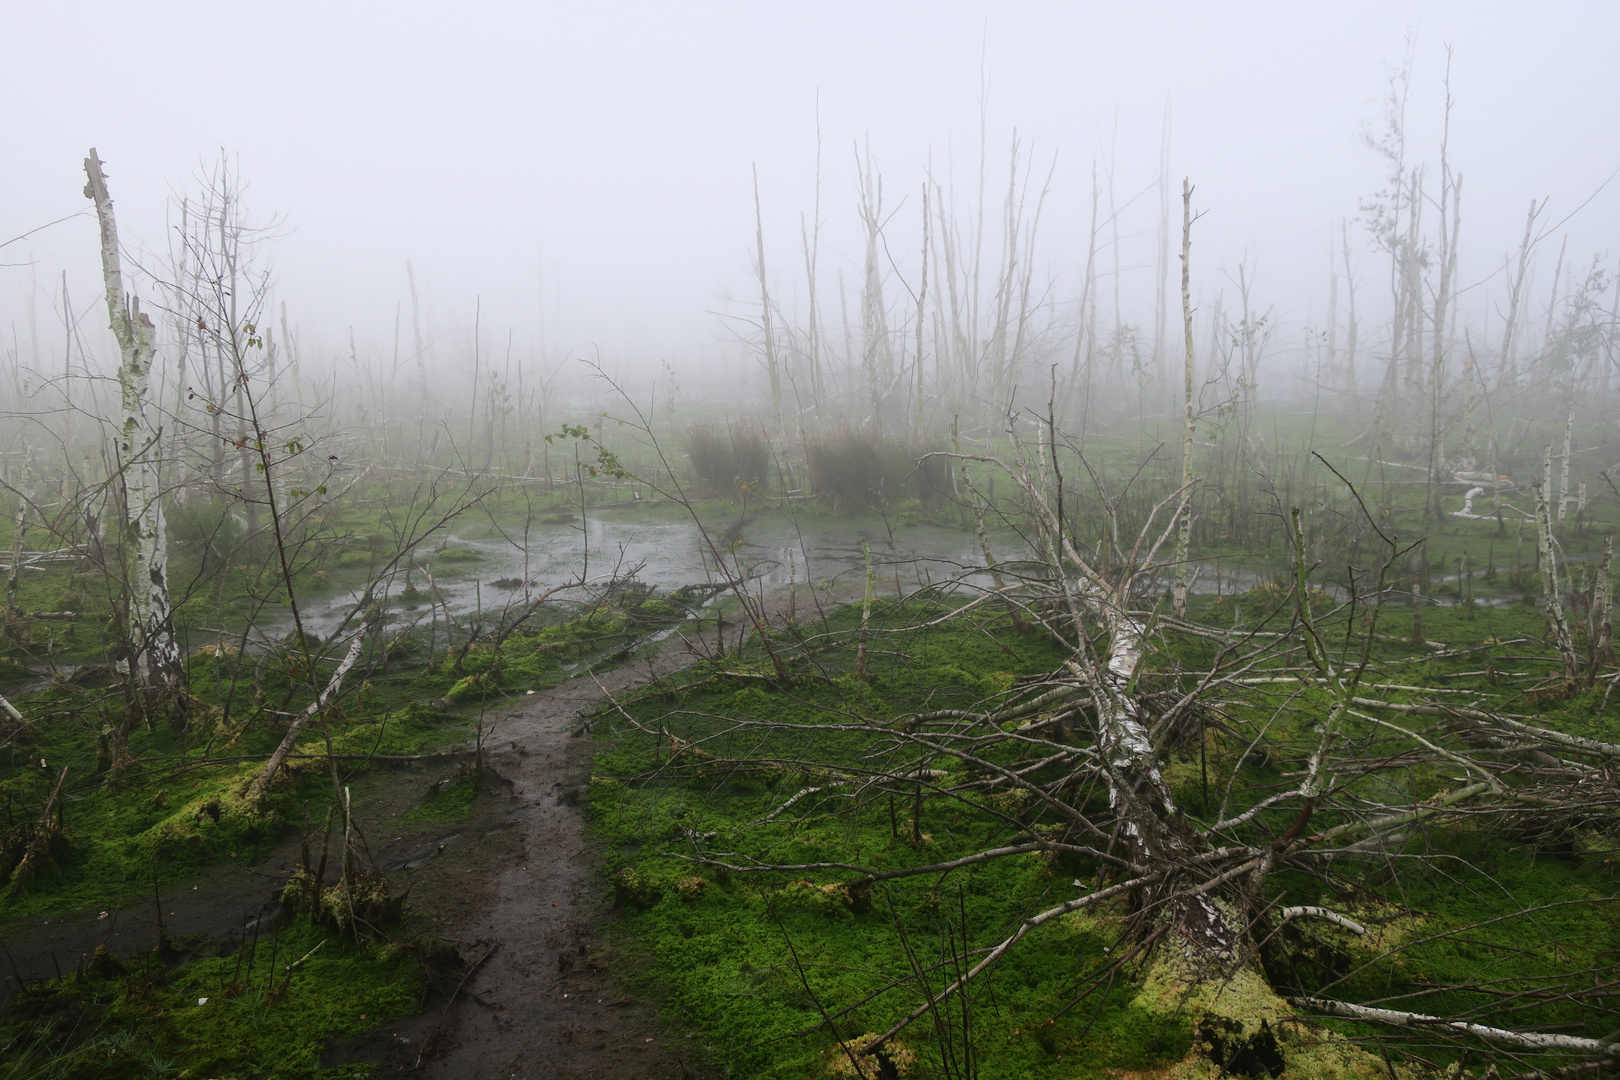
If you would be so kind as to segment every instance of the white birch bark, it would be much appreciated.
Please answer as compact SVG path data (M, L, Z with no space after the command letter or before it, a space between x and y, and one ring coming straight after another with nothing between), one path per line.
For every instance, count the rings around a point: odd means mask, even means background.
M882 198L881 177L873 177L869 154L860 178L860 212L866 232L864 279L862 294L863 365L866 378L872 429L880 438L883 434L883 406L893 361L888 336L887 309L884 301L879 255L879 238L882 226Z
M358 659L371 628L369 623L360 628L343 659L334 671L327 685L290 725L281 742L252 785L253 801L260 805L267 799L270 786L309 720L318 715L341 688L343 681Z
M1296 918L1307 917L1317 918L1330 922L1358 935L1365 936L1368 932L1365 927L1344 916L1325 908L1314 906L1296 906L1284 908L1279 912L1279 922L1285 922Z
M1519 1031L1498 1028L1462 1021L1450 1021L1436 1016L1364 1006L1335 1000L1312 997L1290 999L1293 1004L1318 1011L1349 1018L1377 1022L1405 1028L1434 1028L1473 1036L1488 1042L1540 1050L1558 1050L1609 1056L1620 1054L1620 1046L1608 1041L1566 1035Z
M1612 588L1610 574L1613 546L1613 536L1605 536L1594 583L1589 628L1589 638L1592 643L1593 666L1591 675L1595 676L1597 665L1612 662Z
M1567 414L1564 445L1561 465L1558 504L1556 518L1560 526L1565 522L1568 505L1571 500L1569 493L1570 487L1570 466L1572 451L1573 425L1573 412Z
M1134 693L1134 681L1147 644L1147 627L1128 610L1132 589L1173 533L1177 521L1173 516L1155 540L1147 532L1169 501L1155 508L1127 558L1128 564L1111 576L1098 572L1058 529L1055 513L1030 475L1027 460L1013 423L1006 430L1014 462L1012 472L1035 514L1054 565L1060 551L1077 570L1075 577L1060 576L1066 603L1077 620L1082 607L1104 625L1108 639L1106 654L1096 658L1085 648L1064 664L1079 686L1089 689L1096 713L1096 749L1108 790L1109 804L1117 816L1120 842L1133 865L1154 868L1177 865L1195 853L1177 822L1181 816ZM1176 922L1187 959L1199 964L1231 960L1244 932L1203 893L1172 896L1167 917Z
M1545 448L1543 482L1537 493L1538 543L1541 572L1547 607L1546 611L1562 660L1565 677L1573 681L1579 674L1579 664L1561 598L1553 534L1553 516L1550 504L1552 489L1551 444Z
M1175 618L1184 618L1190 584L1187 557L1190 540L1192 473L1196 421L1194 407L1194 349L1193 322L1190 295L1190 232L1192 223L1191 206L1192 189L1189 180L1183 179L1183 221L1181 255L1181 295L1184 337L1184 423L1182 465L1182 486L1184 492L1178 514L1178 528L1175 557L1175 577L1172 607Z
M151 398L151 371L155 354L153 322L140 310L138 298L126 295L121 274L120 252L112 203L95 148L84 161L88 179L84 194L94 201L99 222L104 285L111 326L120 350L121 361L118 373L121 403L117 456L124 482L124 547L127 554L130 634L135 653L131 667L142 690L178 691L183 677L178 646L173 631L168 588L166 535L159 474L161 429L152 415L156 407Z

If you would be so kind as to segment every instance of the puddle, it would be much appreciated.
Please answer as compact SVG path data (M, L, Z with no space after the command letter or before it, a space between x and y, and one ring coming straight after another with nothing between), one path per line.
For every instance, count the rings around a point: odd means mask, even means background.
M689 520L646 520L629 511L606 508L592 512L583 524L536 524L525 542L519 533L511 540L452 533L419 560L435 575L436 599L420 571L412 575L412 585L429 596L409 606L398 603L407 583L403 570L388 584L393 623L434 618L429 599L458 618L482 618L491 624L514 615L547 588L585 573L588 586L599 587L633 569L637 580L667 592L688 584L722 580L711 548L731 539L724 556L728 571L734 561L753 588L771 592L797 582L846 591L858 587L864 573L863 540L870 550L878 592L904 591L964 578L985 585L970 569L983 561L973 532L925 524L896 529L892 543L881 521L868 518L818 518L798 526L766 512L751 516L739 531L735 519L706 523L708 537ZM307 597L302 615L306 629L326 636L336 631L360 597L358 590ZM1019 553L1015 533L992 534L993 549L1004 559ZM291 631L290 615L263 623L263 640L273 640ZM433 550L441 546L477 554L477 560L448 562L434 558ZM557 599L583 597L580 590L569 590Z

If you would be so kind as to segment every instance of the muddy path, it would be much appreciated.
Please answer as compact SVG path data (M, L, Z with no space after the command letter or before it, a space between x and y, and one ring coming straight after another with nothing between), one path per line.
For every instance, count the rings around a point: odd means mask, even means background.
M421 1016L376 1033L354 1055L382 1063L385 1075L417 1075L430 1078L603 1078L603 1080L699 1076L694 1048L659 1024L651 1003L633 1001L620 989L617 963L601 931L612 918L611 901L585 821L585 797L594 745L581 719L608 698L676 671L697 659L677 636L651 658L597 676L586 675L525 698L494 716L497 748L485 756L503 791L485 804L482 839L453 858L433 859L415 871L402 867L398 880L424 890L423 903L440 910L435 932L459 942L464 957L477 965L447 1002L442 994ZM458 895L457 877L472 888Z
M585 718L613 698L668 677L706 656L709 644L693 642L685 628L664 640L655 654L601 674L587 674L513 702L492 715L497 749L485 755L503 794L485 801L479 841L467 844L459 857L424 863L411 886L427 908L445 912L433 931L458 942L475 967L464 983L412 1020L374 1032L356 1056L383 1065L382 1076L421 1076L436 1080L706 1080L716 1076L676 1017L658 1017L656 1004L627 991L628 959L615 953L604 931L616 918L597 843L589 834L585 805L593 756L602 748L588 734ZM764 596L765 617L771 624L783 625L792 606L787 589ZM830 588L819 599L829 609L856 596ZM802 615L816 602L800 593L796 602Z

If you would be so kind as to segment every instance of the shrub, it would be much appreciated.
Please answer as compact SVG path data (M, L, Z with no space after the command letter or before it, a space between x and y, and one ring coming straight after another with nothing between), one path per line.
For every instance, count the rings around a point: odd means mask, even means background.
M751 421L735 421L722 430L711 424L694 424L687 429L688 457L694 471L701 481L717 493L736 495L742 489L761 489L765 487L771 464L771 445L764 431Z
M950 460L924 457L930 448L847 428L810 439L806 446L811 488L815 495L837 512L854 508L873 509L892 505L911 497L929 504L940 500L950 492Z
M172 505L166 514L169 539L179 551L196 559L200 576L211 579L223 573L232 557L238 554L247 538L245 518L223 499L195 497Z

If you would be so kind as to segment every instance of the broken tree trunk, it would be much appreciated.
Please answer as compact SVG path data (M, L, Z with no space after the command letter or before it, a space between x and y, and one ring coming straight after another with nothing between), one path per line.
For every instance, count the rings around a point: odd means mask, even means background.
M370 629L370 625L364 625L355 636L346 655L335 670L327 685L291 724L283 739L257 778L253 781L249 801L261 807L268 798L270 787L277 773L294 747L299 736L310 719L319 714L341 687L344 678L357 661Z
M119 346L121 361L118 374L122 408L116 450L124 492L124 543L129 612L132 675L144 697L169 697L183 689L184 673L172 623L168 586L166 533L159 475L162 429L153 416L157 406L151 399L151 371L155 355L153 322L140 310L139 299L124 292L116 222L101 163L93 147L84 163L88 179L84 194L94 202L99 222L105 294L112 330Z

